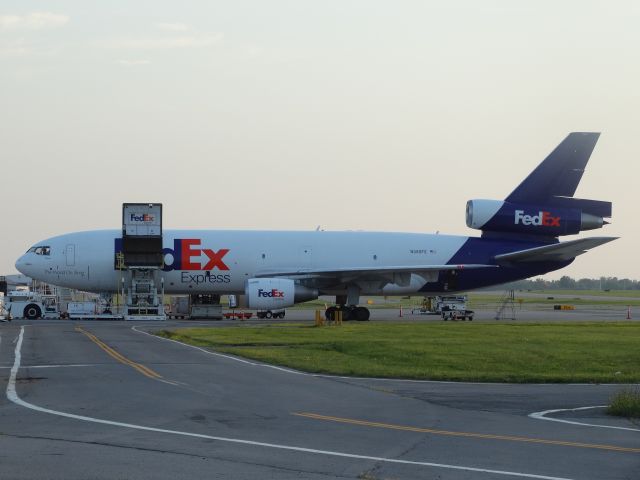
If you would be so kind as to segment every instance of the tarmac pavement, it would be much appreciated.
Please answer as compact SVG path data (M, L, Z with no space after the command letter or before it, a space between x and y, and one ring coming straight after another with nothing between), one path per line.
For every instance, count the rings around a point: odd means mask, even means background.
M167 478L298 479L355 478L367 479L493 479L516 478L573 479L640 479L640 426L623 419L610 419L600 408L621 385L513 385L346 378L306 374L203 350L149 335L147 331L197 322L170 322L136 325L126 322L18 321L0 324L0 385L7 393L0 402L0 479L163 479ZM239 322L208 322L212 327ZM596 407L578 411L567 410L578 407Z

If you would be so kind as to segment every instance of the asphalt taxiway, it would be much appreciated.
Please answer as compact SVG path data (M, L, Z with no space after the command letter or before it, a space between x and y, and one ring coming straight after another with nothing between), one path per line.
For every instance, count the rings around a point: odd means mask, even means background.
M18 321L0 324L0 377L5 394L0 402L0 479L162 479L167 478L300 479L355 478L493 479L514 478L557 479L637 479L640 471L640 426L623 419L610 419L600 408L621 385L519 385L434 382L351 378L310 375L211 352L153 336L146 332L169 327L177 323L131 325L124 322ZM576 407L595 407L575 411Z

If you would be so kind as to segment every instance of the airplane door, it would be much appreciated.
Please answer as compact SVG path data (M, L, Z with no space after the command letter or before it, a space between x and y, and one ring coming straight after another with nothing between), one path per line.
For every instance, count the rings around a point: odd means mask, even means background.
M66 261L66 265L69 266L75 266L75 245L73 244L68 244L65 249Z

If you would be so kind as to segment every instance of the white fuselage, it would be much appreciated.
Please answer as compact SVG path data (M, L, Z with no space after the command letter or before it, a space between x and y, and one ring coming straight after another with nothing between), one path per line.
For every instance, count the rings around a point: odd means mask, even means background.
M195 293L242 294L248 279L284 271L301 271L307 269L331 269L347 265L362 268L378 268L391 266L434 265L447 264L469 237L425 234L372 232L277 231L165 230L163 236L165 266L162 274L165 292L170 294ZM122 274L116 267L116 243L122 236L121 230L102 230L67 234L44 240L32 248L16 262L16 267L23 273L33 278L64 287L96 292L116 292L120 289ZM368 288L364 282L361 294L406 294L416 292L426 284L425 275L412 275L409 283L405 282L401 286L391 282L385 285L374 281Z

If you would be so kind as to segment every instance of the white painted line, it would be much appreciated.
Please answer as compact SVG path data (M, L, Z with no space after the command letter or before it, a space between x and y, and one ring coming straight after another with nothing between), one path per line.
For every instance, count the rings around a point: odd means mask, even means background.
M167 380L160 378L156 378L154 379L160 382L175 386L184 386L188 385L186 383L173 381Z
M6 396L12 402L18 405L35 411L87 422L160 433L184 436L225 442L312 454L380 462L428 467L471 472L544 480L573 480L563 477L558 477L478 468L428 462L414 461L364 455L292 446L225 437L221 437L195 433L164 429L114 421L73 414L41 407L22 400L18 395L16 389L16 380L21 361L21 348L23 340L24 327L21 327L15 350L15 358L6 390Z
M103 366L103 364L61 364L59 365L25 365L20 368L24 368L41 369L46 368L55 368L78 367L84 367ZM0 366L0 369L10 369L13 367L7 366Z
M241 363L253 366L263 367L298 375L320 377L331 377L326 375L312 374L283 367L257 362L255 362L230 355L220 353L208 350L204 348L191 345L175 340L157 336L142 330L138 330L137 326L131 327L133 331L147 335L153 338L171 342L200 351L208 355L210 355L224 358ZM343 377L347 379L352 377ZM334 378L342 378L340 377L332 377Z
M364 380L388 382L420 383L427 384L445 384L468 385L490 385L513 386L533 385L544 386L549 386L549 383L529 383L525 384L519 383L479 382L448 381L424 380L392 378L370 377L345 376L325 374L318 374L310 373L260 362L255 362L234 356L216 352L175 340L155 335L143 330L138 330L138 325L130 328L135 332L144 334L157 339L176 343L180 345L198 350L206 354L224 358L249 365L273 369L293 374L321 378L355 380ZM593 386L593 383L569 383L561 385L568 386ZM618 386L622 384L605 384L603 383L598 386ZM640 385L640 384L623 384L626 385Z
M607 408L607 405L602 405L598 406L590 406L567 409L560 409L548 410L540 412L535 412L528 415L530 418L574 425L621 430L640 432L640 429L625 427L611 426L598 424L594 424L569 420L547 417L547 415L561 412L580 411L592 409L596 409Z

